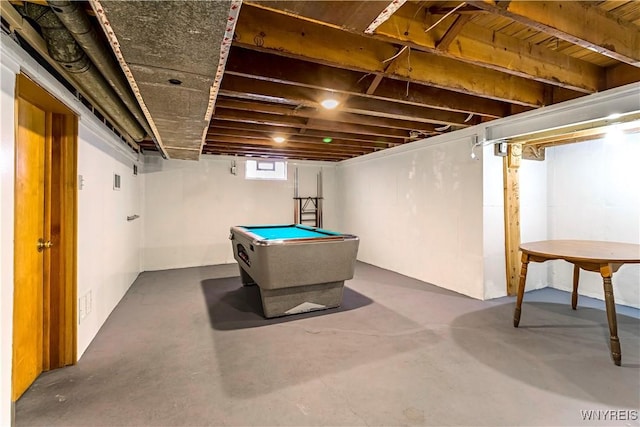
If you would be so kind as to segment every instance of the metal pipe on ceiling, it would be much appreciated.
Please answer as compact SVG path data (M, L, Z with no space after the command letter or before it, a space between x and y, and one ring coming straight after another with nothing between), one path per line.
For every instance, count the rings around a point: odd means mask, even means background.
M120 126L134 141L140 142L145 138L146 134L145 130L131 113L99 71L94 65L74 38L50 7L27 2L19 9L23 15L31 19L39 25L50 56L61 65L67 72L67 76L84 91L91 94L93 98L100 100L100 106L111 121Z
M82 7L83 3L77 1L61 0L48 0L48 4L75 40L80 46L96 67L103 75L118 96L124 103L149 136L153 134L143 112L133 94L119 66L101 41L99 36Z

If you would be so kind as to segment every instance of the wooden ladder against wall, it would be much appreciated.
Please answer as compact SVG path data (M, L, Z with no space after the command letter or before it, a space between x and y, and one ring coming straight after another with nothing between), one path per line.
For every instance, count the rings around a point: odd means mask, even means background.
M321 228L323 223L322 218L323 215L322 210L322 168L318 173L316 177L317 192L317 196L300 197L298 193L299 182L298 169L296 166L294 174L294 220L296 224L306 224Z
M294 197L295 205L295 213L296 217L295 219L296 223L301 224L311 225L315 227L322 227L322 197Z

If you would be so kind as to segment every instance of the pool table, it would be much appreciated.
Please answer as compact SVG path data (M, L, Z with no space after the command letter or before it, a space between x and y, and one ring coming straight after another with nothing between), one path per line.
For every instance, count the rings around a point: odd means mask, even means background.
M235 259L238 263L243 285L258 284L260 291L264 314L268 318L336 307L341 306L344 281L353 278L359 240L357 236L345 234L299 224L277 225L231 226L230 235Z

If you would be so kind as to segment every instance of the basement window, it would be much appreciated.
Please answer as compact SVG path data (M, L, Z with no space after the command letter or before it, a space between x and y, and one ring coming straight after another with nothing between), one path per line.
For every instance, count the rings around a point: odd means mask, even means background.
M259 160L246 160L245 177L246 179L269 180L287 180L287 165L286 161L276 160L261 159Z

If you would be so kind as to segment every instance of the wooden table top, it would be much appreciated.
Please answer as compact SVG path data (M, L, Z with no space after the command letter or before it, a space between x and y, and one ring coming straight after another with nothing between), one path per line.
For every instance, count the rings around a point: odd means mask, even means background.
M640 263L640 244L584 240L547 240L541 241L524 243L520 245L520 249L524 252L535 256L539 256L550 259L562 259L580 262L603 263Z

